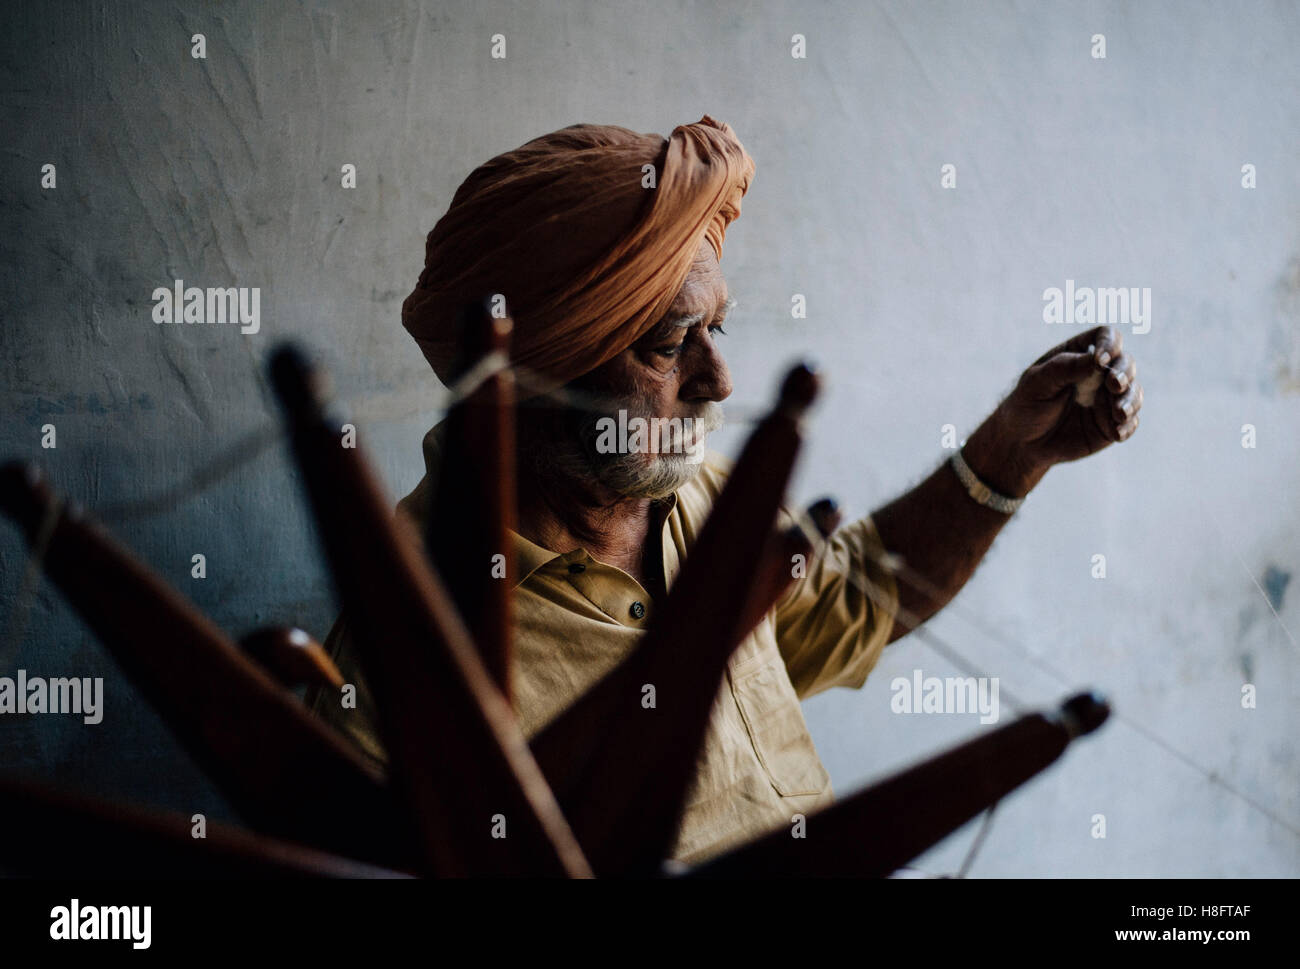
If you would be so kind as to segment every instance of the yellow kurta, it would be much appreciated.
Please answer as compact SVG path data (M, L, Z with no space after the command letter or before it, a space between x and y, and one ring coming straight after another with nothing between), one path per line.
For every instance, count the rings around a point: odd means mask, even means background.
M830 779L814 748L798 701L834 686L861 687L889 638L898 601L894 577L876 563L884 551L870 517L843 526L731 657L722 681L672 857L690 865L790 822L792 815L822 808L833 800ZM531 737L631 652L653 616L655 605L641 584L624 571L598 561L581 548L555 552L513 534L515 560L513 685L516 709L524 736ZM697 476L667 500L662 529L663 570L670 588L727 476L726 460L709 452ZM317 693L311 707L380 765L386 760L373 703L353 651L344 616L325 642L347 681L357 686L357 706L346 710L332 692ZM423 519L426 479L399 504L399 512ZM437 469L437 427L423 442L427 469ZM851 572L870 582L876 601L846 577Z

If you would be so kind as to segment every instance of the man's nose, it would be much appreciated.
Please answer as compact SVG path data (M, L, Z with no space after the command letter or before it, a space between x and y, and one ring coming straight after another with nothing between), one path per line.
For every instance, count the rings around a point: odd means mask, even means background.
M702 352L693 355L694 370L682 388L682 396L691 399L701 398L717 402L724 400L732 393L733 388L728 367L715 342L711 338L703 341Z

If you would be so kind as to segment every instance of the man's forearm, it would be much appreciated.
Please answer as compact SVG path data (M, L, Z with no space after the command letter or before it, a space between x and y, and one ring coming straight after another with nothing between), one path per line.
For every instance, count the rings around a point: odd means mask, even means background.
M899 610L914 621L927 619L954 598L971 575L1010 516L977 503L966 491L947 461L918 486L872 514L885 549L903 558L909 572L918 572L927 580L919 584L908 580L907 574L898 576ZM1008 497L1023 497L1037 484L1047 469L1023 468L1013 446L993 416L986 420L970 437L962 452L972 471L993 490ZM896 618L889 642L909 633L911 626Z

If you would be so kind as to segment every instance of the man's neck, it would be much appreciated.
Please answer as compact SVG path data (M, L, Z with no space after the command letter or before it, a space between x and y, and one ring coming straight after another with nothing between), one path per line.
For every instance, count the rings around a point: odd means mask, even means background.
M622 569L640 581L652 595L662 591L662 561L658 528L662 525L655 501L648 498L626 498L601 485L582 482L541 481L520 474L518 531L524 537L543 547L559 553L582 547L598 560Z

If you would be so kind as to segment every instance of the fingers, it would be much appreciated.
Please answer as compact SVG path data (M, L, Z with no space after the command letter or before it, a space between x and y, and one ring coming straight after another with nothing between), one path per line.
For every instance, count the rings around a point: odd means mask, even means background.
M1081 383L1099 372L1093 355L1087 351L1081 352L1062 351L1042 362L1031 366L1025 373L1022 379L1027 389L1035 399L1047 399L1055 396L1068 386Z
M1122 347L1122 336L1112 325L1096 327L1082 332L1047 351L1035 361L1034 365L1041 364L1062 353L1078 353L1085 352L1092 353L1099 358L1099 365L1104 366L1119 353Z
M1099 429L1106 440L1111 443L1120 443L1129 439L1135 432L1139 424L1140 416L1136 411L1131 417L1119 421L1108 415L1104 416L1094 415Z
M1075 403L1087 411L1098 435L1109 444L1125 441L1136 431L1143 400L1143 390L1136 380L1137 368L1135 359L1123 351L1122 335L1114 326L1104 325L1083 332L1047 352L1023 374L1019 388L1024 396L1040 401L1054 398L1067 388L1073 386Z
M1135 359L1121 351L1107 368L1104 385L1105 393L1099 396L1094 408L1094 415L1099 429L1107 440L1113 443L1125 441L1136 431L1144 396L1143 388L1136 380L1137 367Z
M1068 385L1074 384L1078 390L1076 397L1084 406L1092 406L1097 387L1104 385L1113 397L1118 397L1135 385L1136 361L1119 349L1120 342L1116 334L1114 341L1108 341L1106 331L1115 332L1109 326L1090 333L1101 342L1088 344L1080 351L1059 351L1029 368L1024 377L1034 397L1041 399L1053 397Z
M1139 415L1134 414L1133 417L1120 426L1117 431L1117 440L1120 442L1128 440L1136 430L1139 422Z
M1125 391L1112 398L1112 404L1111 417L1118 423L1122 423L1134 417L1140 410L1143 400L1143 390L1141 385L1131 381Z
M1108 365L1108 371L1105 382L1105 387L1114 395L1124 394L1133 385L1136 374L1136 360L1121 351Z
M1098 360L1105 364L1114 360L1122 351L1122 335L1115 327L1107 325L1096 328L1089 332L1092 338L1091 342L1096 342Z

